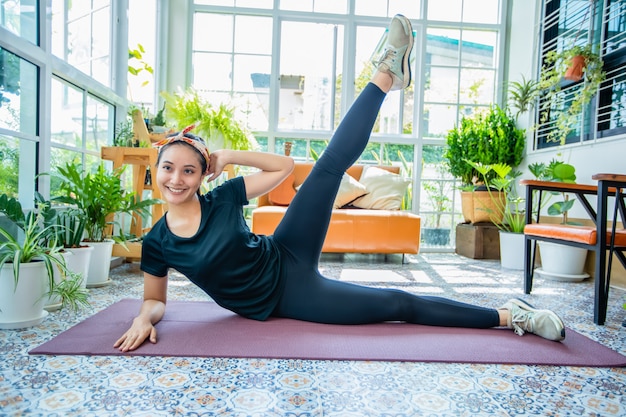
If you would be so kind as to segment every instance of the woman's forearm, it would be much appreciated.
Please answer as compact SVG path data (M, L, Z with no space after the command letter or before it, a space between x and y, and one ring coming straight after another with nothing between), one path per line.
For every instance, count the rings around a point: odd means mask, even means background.
M153 325L159 322L162 318L165 312L165 303L159 300L149 299L145 299L141 306L139 314L137 318L141 320L145 320L149 321Z
M246 151L228 150L227 152L226 159L229 164L232 164L257 168L263 171L273 172L278 171L291 171L293 164L293 159L287 156L279 155L270 153L251 151Z

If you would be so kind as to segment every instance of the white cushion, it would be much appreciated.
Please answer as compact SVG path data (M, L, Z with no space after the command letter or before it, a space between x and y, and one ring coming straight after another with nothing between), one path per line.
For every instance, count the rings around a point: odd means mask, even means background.
M365 186L355 179L348 174L344 172L341 182L337 195L334 202L333 208L337 209L342 207L347 204L364 195L368 192Z
M368 193L354 201L352 205L359 208L372 209L398 210L401 208L402 200L408 186L412 180L380 168L369 166L365 166L359 181L366 189Z

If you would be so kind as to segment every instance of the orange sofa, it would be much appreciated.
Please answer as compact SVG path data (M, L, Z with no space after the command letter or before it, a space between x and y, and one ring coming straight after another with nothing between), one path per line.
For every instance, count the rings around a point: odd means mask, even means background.
M420 217L413 213L399 210L344 208L337 208L333 210L329 228L322 251L328 253L379 253L383 254L398 253L418 254L420 235ZM284 200L278 205L272 203L271 193L263 195L258 198L258 207L252 211L252 232L259 234L272 234L286 211L288 202L295 193L296 187L300 185L308 175L313 165L312 163L296 163L293 173L276 190L282 195L279 199ZM355 179L360 180L364 165L353 165L346 173ZM399 167L381 166L377 167L393 173L399 173Z

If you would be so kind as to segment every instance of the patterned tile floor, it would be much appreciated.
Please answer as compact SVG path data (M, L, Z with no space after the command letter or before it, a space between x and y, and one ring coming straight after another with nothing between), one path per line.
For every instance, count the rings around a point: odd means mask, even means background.
M92 308L75 315L64 310L52 313L41 325L24 330L0 331L0 415L5 416L215 416L486 416L626 416L626 369L385 362L313 361L247 359L56 356L28 356L28 351L89 316L122 298L141 297L142 283L138 263L121 265L111 271L112 284L90 290ZM406 258L410 263L402 265L400 256L324 255L321 267L329 277L371 285L395 287L422 294L435 294L487 306L498 306L513 296L526 297L538 305L555 309L571 328L621 353L626 353L626 329L622 325L626 312L622 307L626 293L618 288L611 291L607 325L593 325L591 297L593 286L592 282L569 283L537 279L532 296L523 296L521 272L503 270L497 261L472 260L451 254L423 254ZM170 299L207 299L204 295L182 277L174 277L170 286Z

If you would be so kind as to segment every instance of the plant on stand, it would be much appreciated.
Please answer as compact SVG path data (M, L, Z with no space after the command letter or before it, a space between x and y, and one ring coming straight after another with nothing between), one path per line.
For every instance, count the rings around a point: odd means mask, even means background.
M165 100L165 118L169 124L173 125L180 129L193 124L197 125L193 132L205 140L210 149L217 149L226 148L240 150L249 150L257 146L253 136L245 130L242 124L235 119L234 108L224 103L213 105L201 97L197 90L190 88L173 94L165 92L161 93Z
M540 251L542 267L536 271L548 278L567 281L579 281L589 276L583 272L588 249L542 241L538 242ZM538 180L572 183L576 182L575 167L561 161L553 159L549 164L539 163L529 165L529 169ZM568 212L573 206L576 200L570 199L567 193L552 192L551 197L560 196L561 198L547 206L547 215L560 217L560 223L575 226L581 225L568 219ZM550 203L550 199L546 201L546 205Z
M125 167L112 171L108 171L102 162L97 168L95 172L85 172L80 164L68 163L64 166L58 168L59 176L61 180L59 187L62 195L55 197L54 201L71 205L76 208L85 221L86 243L103 251L99 254L93 253L87 278L87 286L98 286L107 284L113 242L123 243L127 240L120 222L115 220L115 216L125 214L131 216L136 213L146 220L150 214L149 207L161 201L157 199L149 199L141 200L132 192L125 191L122 186L122 175ZM116 225L120 233L115 236L109 230L114 231Z

